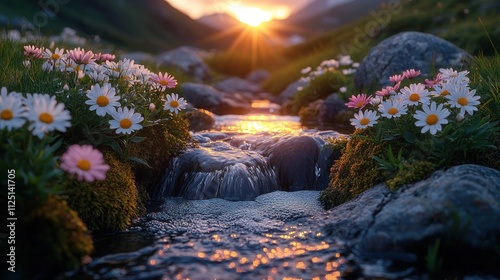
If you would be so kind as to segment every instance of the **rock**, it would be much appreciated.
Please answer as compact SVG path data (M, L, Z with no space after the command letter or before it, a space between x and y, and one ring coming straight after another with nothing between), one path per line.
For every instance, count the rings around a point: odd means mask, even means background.
M209 85L193 83L184 83L182 86L182 96L194 107L200 109L204 109L218 115L233 114L245 114L250 111L250 104L245 98L236 94L231 95L220 91Z
M343 133L345 132L352 133L352 127L348 120L350 115L345 105L345 101L340 98L338 94L334 93L327 97L325 100L319 99L310 103L299 111L299 115L301 118L301 123L305 126L311 128L317 128L323 130L335 130Z
M413 68L422 71L423 76L429 76L431 69L448 68L452 67L458 69L463 67L466 60L471 57L468 53L449 42L434 35L416 32L404 32L395 35L384 40L370 50L367 56L364 58L356 72L354 77L356 86L359 90L373 86L379 88L390 85L389 77L395 74L400 74L402 71Z
M214 87L220 90L228 93L245 92L254 93L258 93L262 91L259 85L256 84L247 80L237 77L229 77L215 84Z
M500 258L497 250L500 233L500 223L492 221L500 221L500 171L483 166L473 165L459 165L444 171L435 172L429 179L404 187L395 192L389 192L382 183L368 190L353 200L329 210L328 215L330 217L325 228L329 234L346 240L354 246L358 254L375 257L411 261L427 253L427 248L433 245L437 238L441 239L442 247L455 248L452 255L461 260L473 261L475 257L486 256Z
M324 142L320 137L300 136L296 136L276 143L271 146L262 153L269 158L269 163L277 173L278 179L281 186L281 190L291 191L304 190L324 190L328 184L329 168L334 160L339 158L340 154L328 149L322 149Z
M258 69L253 71L246 76L245 79L249 81L257 84L261 84L270 77L271 73L267 70L262 69Z
M273 170L267 166L267 162L260 154L250 151L245 151L235 148L224 142L212 142L209 150L205 147L190 149L186 151L174 160L171 167L166 173L167 174L162 187L157 194L157 196L165 197L172 196L182 196L187 199L198 199L221 198L228 200L254 200L258 195L277 190L276 176ZM165 186L176 186L173 188L168 188Z
M283 104L288 101L293 99L293 97L298 91L298 87L303 87L308 85L308 82L302 80L298 80L290 84L281 92L276 101L279 104Z
M208 130L212 129L215 123L215 121L214 117L212 113L206 110L202 109L197 109L199 110L192 110L185 114L188 120L189 125L188 128L191 131L197 132L199 131Z
M135 63L139 63L143 64L147 62L151 62L149 63L155 62L156 57L148 53L138 51L136 52L132 52L124 53L120 55L120 58L126 58L132 60L134 60Z
M209 68L204 61L204 55L202 51L198 49L191 47L185 47L185 46L164 53L159 55L157 59L160 65L167 66L172 66L176 67L188 75L193 77L199 82L210 79L210 73Z

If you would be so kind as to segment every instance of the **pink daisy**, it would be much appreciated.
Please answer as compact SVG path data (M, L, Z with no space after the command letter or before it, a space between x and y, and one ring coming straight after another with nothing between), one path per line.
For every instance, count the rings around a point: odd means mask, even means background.
M409 78L407 79L412 79L421 75L421 71L420 70L410 69L408 70L407 70L402 73L404 77Z
M363 93L364 94L358 94L357 96L353 95L348 99L351 101L345 104L348 107L353 108L357 108L361 109L367 105L368 104L369 104L372 98L371 96L367 97L367 95Z
M86 65L96 60L93 58L94 54L90 51L84 52L86 51L80 48L75 48L77 49L69 50L68 53L69 57L77 64L82 65Z
M78 180L80 181L84 180L88 182L92 182L95 180L104 180L106 177L106 173L109 169L109 165L105 164L104 162L102 153L98 150L89 145L71 145L61 158L61 169L70 174L75 174Z
M438 73L435 78L434 80L425 79L425 83L427 87L432 88L437 85L441 83L442 81L442 74L440 73Z
M163 87L174 88L177 84L177 82L174 77L165 72L165 74L162 74L162 72L159 72L159 74L156 74L152 75L151 80L151 81L160 85Z
M399 89L399 85L400 85L398 82L397 87L398 87L397 89L391 86L388 86L384 88L379 91L376 92L376 95L382 97L390 95L394 92Z
M405 76L403 75L395 75L390 77L389 76L389 80L393 83L395 84L400 83L405 79Z
M101 53L97 53L99 54L94 54L93 58L95 59L95 62L100 63L107 61L112 61L114 60L116 56L108 53L103 54Z
M25 50L24 55L28 57L32 57L36 59L38 59L42 57L43 51L42 49L38 48L33 45L28 45L24 46L24 48Z

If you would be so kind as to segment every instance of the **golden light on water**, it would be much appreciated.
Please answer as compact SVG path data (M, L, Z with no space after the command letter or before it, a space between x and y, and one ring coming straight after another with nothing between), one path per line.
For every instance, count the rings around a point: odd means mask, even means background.
M247 115L245 116L241 116L232 120L227 115L221 125L218 125L218 129L222 132L235 132L249 134L254 134L264 132L291 133L296 133L302 130L302 126L295 117L286 117L274 115Z

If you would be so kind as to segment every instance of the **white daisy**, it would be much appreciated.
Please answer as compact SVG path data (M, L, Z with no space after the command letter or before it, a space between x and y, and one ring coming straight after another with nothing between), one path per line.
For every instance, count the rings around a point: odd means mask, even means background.
M28 94L25 104L28 108L28 112L27 116L31 123L29 127L33 134L41 139L47 133L51 131L57 130L61 132L65 132L67 128L71 126L69 121L71 118L69 111L65 109L64 103L56 103L55 96L51 96L47 94Z
M401 92L406 98L408 103L406 104L411 105L418 105L419 103L424 104L429 104L430 100L429 96L429 92L425 89L425 85L418 83L420 84L412 84L408 87L404 87L401 91Z
M449 100L448 103L453 108L460 108L460 114L464 115L466 111L469 115L473 115L473 112L478 110L476 106L480 104L480 96L475 96L476 90L469 91L469 88L464 86L465 87L455 87L455 89L450 95L445 96Z
M122 133L123 134L131 134L134 130L139 130L143 127L139 123L145 119L138 113L134 113L134 109L128 109L127 107L123 108L119 107L117 111L112 114L114 119L109 121L110 127L112 129L116 129L116 134Z
M0 101L0 129L8 128L7 129L9 132L13 129L21 127L25 124L26 120L24 117L26 113L26 109L23 105L21 96L15 92L7 93L7 90L4 86L1 90Z
M436 96L445 97L451 94L455 90L455 86L452 84L438 84L433 87L434 91L431 92L432 95Z
M407 107L402 100L395 99L394 100L390 99L388 100L384 101L378 106L378 111L383 114L382 115L383 117L390 118L397 118L407 113Z
M115 112L115 107L119 107L120 103L117 101L121 98L115 95L116 91L114 87L107 83L106 83L101 87L98 83L91 87L91 90L88 90L86 96L90 99L86 101L85 100L85 104L90 105L89 110L93 111L95 110L97 115L101 116L105 116L108 112L110 115Z
M469 82L469 78L467 76L469 73L469 71L464 71L458 72L451 68L446 69L442 68L439 70L441 74L441 78L446 82L455 82L453 83L460 82Z
M179 99L178 94L172 93L171 95L167 94L166 97L168 99L162 99L162 101L165 101L164 108L164 110L170 110L170 112L175 112L176 114L181 110L186 108L187 102L184 98L180 97Z
M364 112L360 110L359 113L355 113L353 118L350 119L352 125L357 129L363 129L367 127L371 127L377 123L377 119L380 117L376 114L376 112L371 110L367 110Z
M450 114L449 109L443 108L443 104L438 105L434 102L431 102L430 107L427 104L423 104L422 107L423 111L417 110L414 116L417 121L415 124L418 127L422 127L421 133L426 133L428 130L433 135L442 130L442 125L448 123L448 120L446 119Z

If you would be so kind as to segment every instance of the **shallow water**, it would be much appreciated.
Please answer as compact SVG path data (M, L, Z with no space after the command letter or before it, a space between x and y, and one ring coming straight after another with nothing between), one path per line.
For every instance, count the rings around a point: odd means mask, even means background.
M329 213L322 208L318 200L320 191L305 190L292 192L274 191L279 186L271 186L272 190L266 191L252 200L242 201L232 201L216 198L201 200L189 200L178 197L163 197L169 191L162 192L149 208L148 213L136 221L133 227L123 232L96 238L96 250L92 261L78 270L69 272L62 276L63 279L320 279L367 278L382 277L395 279L410 275L414 269L405 269L389 273L386 264L355 260L354 256L345 245L334 237L327 235L324 230ZM264 116L226 116L217 118L218 131L203 132L193 135L212 161L209 165L216 165L219 156L223 162L251 160L263 153L269 146L294 136L303 135L313 136L320 142L326 137L338 135L334 132L303 131L296 117ZM316 176L325 171L317 167ZM173 183L166 178L166 185ZM233 180L233 184L240 184Z

